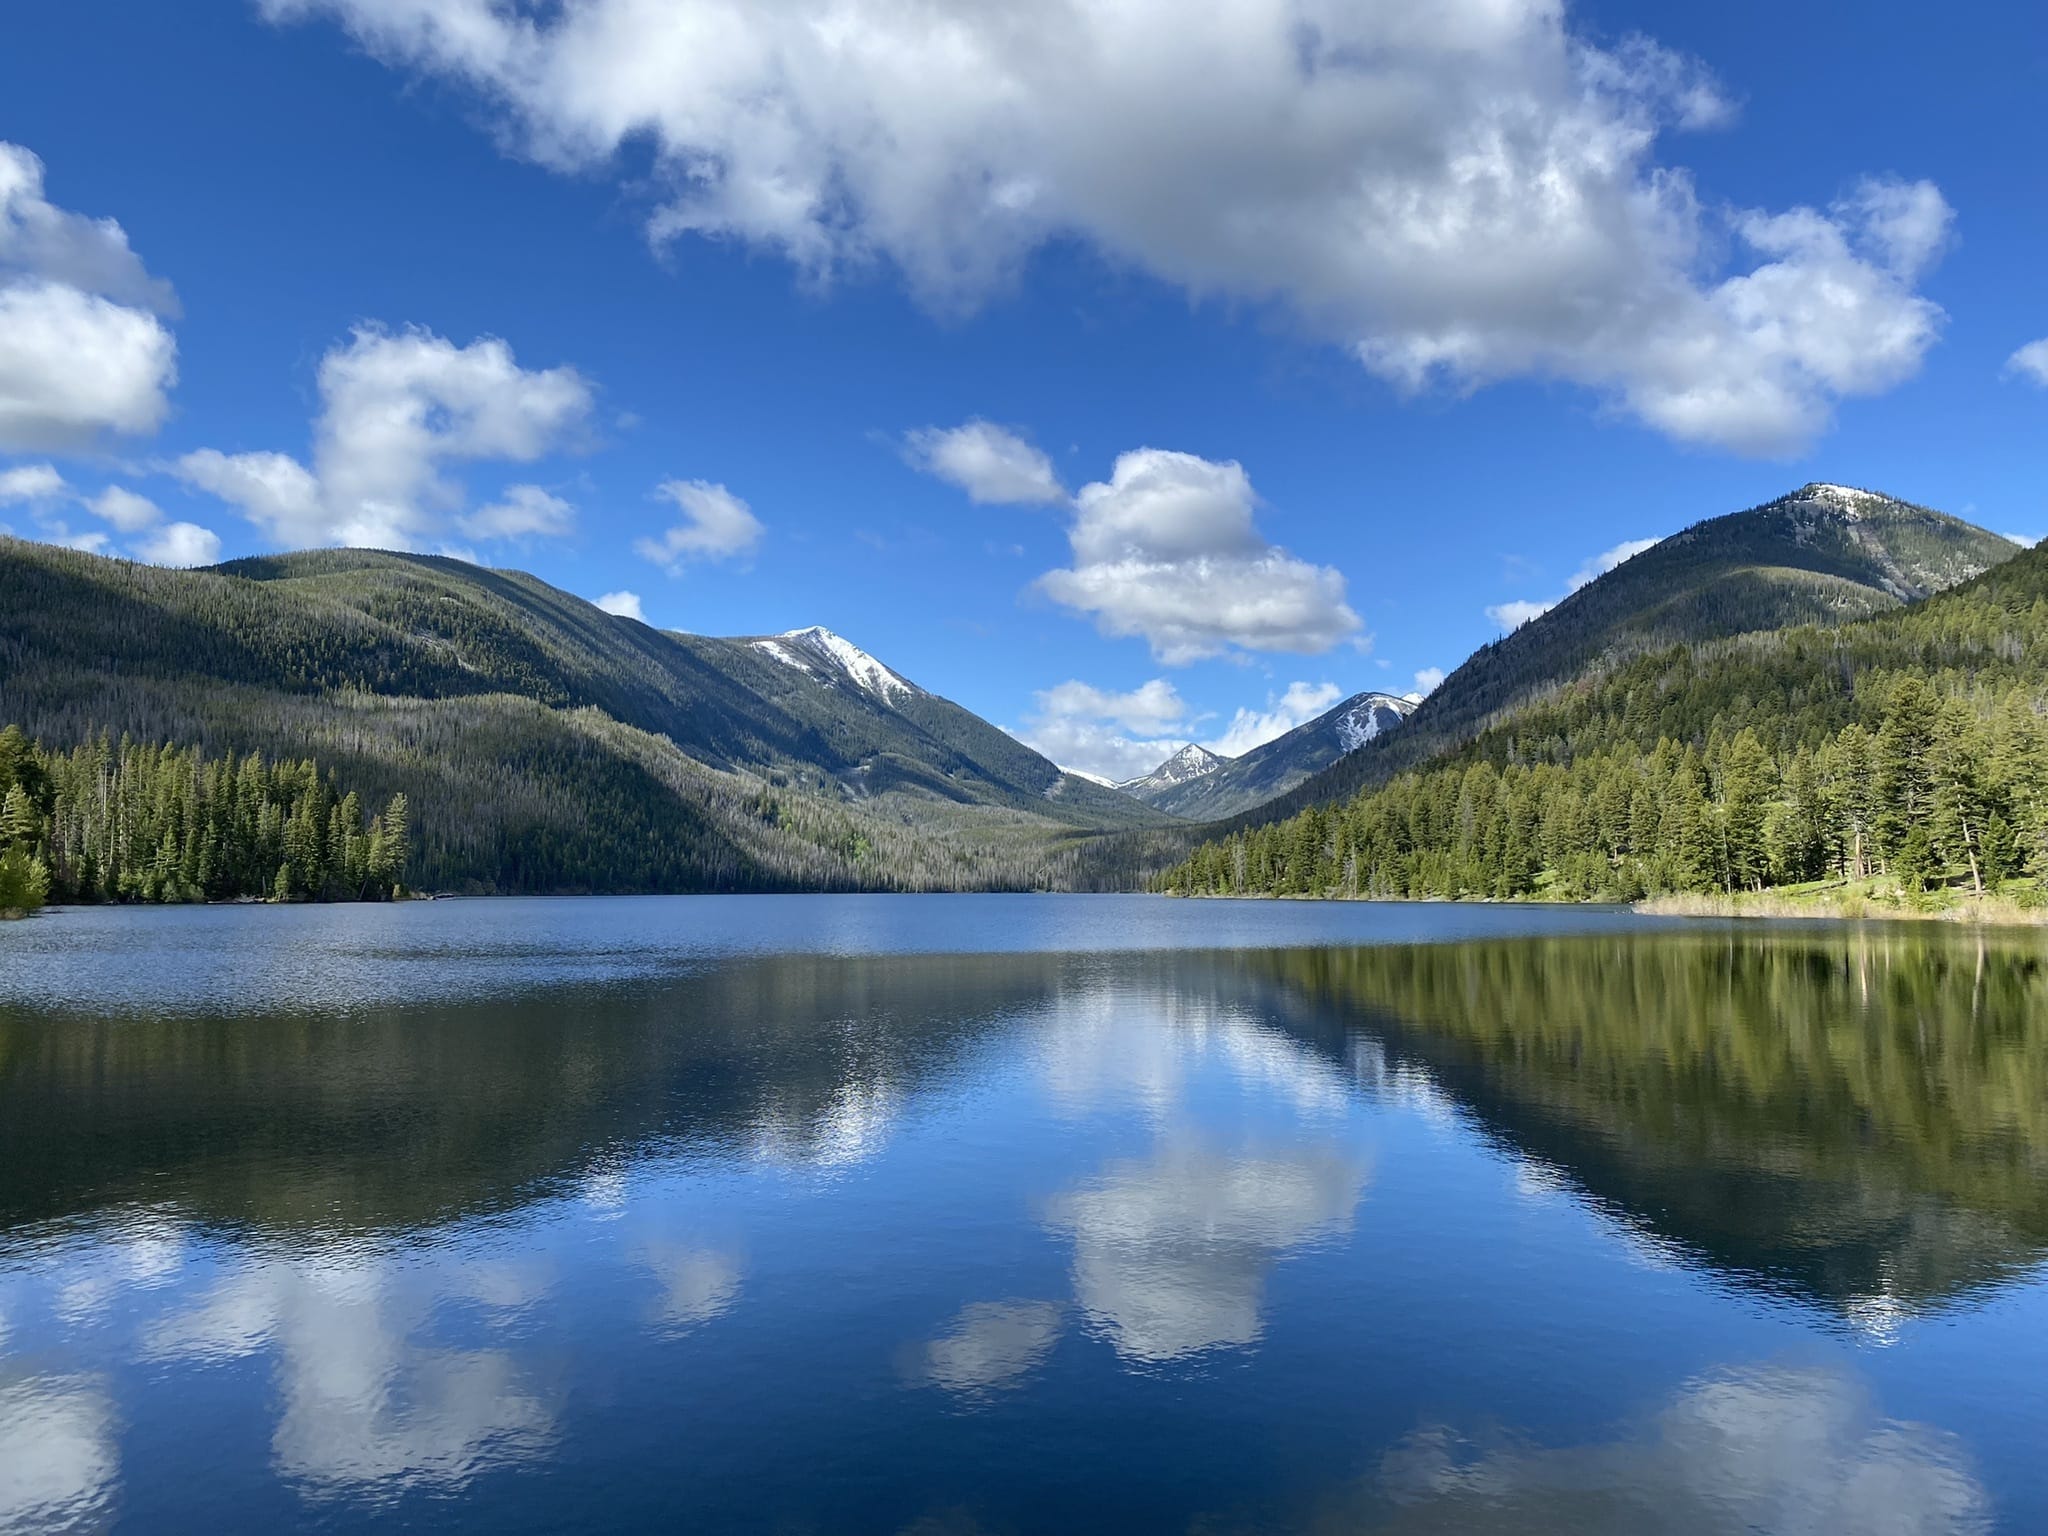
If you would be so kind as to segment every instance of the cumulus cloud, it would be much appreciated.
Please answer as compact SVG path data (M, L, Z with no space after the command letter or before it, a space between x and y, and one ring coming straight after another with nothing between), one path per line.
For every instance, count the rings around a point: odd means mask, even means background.
M136 548L137 557L147 563L178 568L189 568L214 564L219 561L222 546L219 536L211 530L189 522L177 521L157 529Z
M1624 541L1593 557L1582 565L1568 582L1568 591L1574 592L1658 544L1661 540L1656 537Z
M102 530L75 531L62 521L51 521L44 524L42 541L81 552L98 554L111 552L111 537Z
M457 526L468 536L479 538L516 539L565 536L575 528L576 510L572 504L540 487L528 484L510 485L499 500L458 519Z
M457 462L531 462L576 443L594 401L589 383L572 368L522 369L505 341L486 337L463 347L417 327L397 332L366 325L327 353L317 373L321 404L309 466L282 452L188 453L175 466L180 477L238 507L274 541L286 546L341 545L411 549L429 543L453 516L477 536L510 537L565 531L574 510L535 486L514 486L501 501L462 518L463 490L446 472Z
M1037 585L1056 602L1092 615L1103 634L1144 639L1159 662L1178 666L1232 650L1320 653L1357 634L1362 624L1346 603L1344 577L1334 569L1310 564L1266 542L1254 524L1256 497L1241 465L1148 447L1119 456L1109 481L1086 485L1075 498L1070 540L1075 564L1043 575Z
M0 471L0 505L23 503L34 504L59 500L68 494L69 487L62 475L50 463L17 465Z
M1064 503L1067 495L1046 455L1014 431L977 418L953 429L923 428L906 433L905 452L911 465L960 488L977 504L1018 505Z
M143 434L157 429L168 410L168 392L175 380L176 344L162 317L176 314L170 287L148 274L116 221L88 217L59 208L45 198L43 161L23 147L0 140L0 451L83 449L108 433Z
M651 238L718 237L781 253L811 278L889 262L933 308L966 310L1019 277L1036 250L1070 240L1197 297L1270 305L1401 386L1467 388L1521 375L1569 380L1677 439L1772 455L1792 450L1825 426L1838 399L1890 388L1917 368L1943 317L1916 285L1947 243L1952 213L1932 183L1868 181L1825 206L1751 209L1720 205L1664 152L1673 135L1730 122L1730 104L1703 67L1641 38L1606 47L1580 33L1557 0L1383 0L1367 6L1279 0L1194 8L1161 0L1091 0L1040 8L918 0L598 1L536 9L465 0L262 0L273 19L331 16L382 58L465 81L502 109L507 143L565 172L607 168L627 142L653 151Z
M1657 537L1624 541L1588 559L1569 579L1566 592L1549 600L1515 600L1486 607L1486 616L1502 631L1511 631L1547 612L1568 596L1661 542ZM1431 669L1440 683L1443 675L1440 669ZM1423 674L1418 674L1418 686Z
M1172 683L1164 678L1150 680L1138 688L1121 694L1072 679L1035 694L1036 713L1016 735L1024 743L1066 769L1115 783L1142 776L1188 743L1189 710Z
M1194 740L1196 728L1210 722L1210 716L1194 714L1169 680L1160 677L1122 694L1073 679L1034 694L1035 712L1024 728L1012 734L1063 767L1116 784L1143 776ZM1336 684L1295 681L1279 694L1268 694L1264 707L1238 707L1226 727L1199 744L1224 757L1236 757L1326 712L1344 696Z
M2041 542L2041 536L2015 533L2007 533L2000 536L2024 548L2032 548Z
M1135 690L1122 693L1101 689L1077 680L1069 680L1036 695L1041 711L1046 714L1103 720L1129 730L1164 729L1182 722L1187 716L1187 707L1172 683L1164 678L1148 681Z
M1428 667L1418 670L1414 675L1415 692L1413 696L1417 698L1424 697L1433 692L1442 684L1446 676L1444 669L1437 667Z
M620 590L606 593L595 599L595 606L609 614L646 623L641 596L629 590Z
M149 498L120 485L108 485L92 496L76 489L49 464L31 464L0 471L0 504L25 503L31 507L39 540L90 553L116 553L113 536L101 529L77 529L57 514L58 507L80 507L128 538L142 536L125 551L134 558L152 564L184 566L211 564L218 560L222 543L213 531L189 522L165 523L163 511Z
M2006 367L2008 374L2021 376L2043 387L2048 387L2048 337L2021 347L2009 357Z
M1546 601L1514 600L1505 603L1487 606L1484 613L1501 631L1511 631L1549 611L1557 600Z
M1342 690L1333 683L1312 684L1296 681L1276 698L1270 697L1264 710L1239 707L1227 728L1209 745L1211 750L1228 757L1239 756L1328 711L1343 698Z
M109 486L87 503L92 512L125 533L135 533L151 527L161 519L161 510L147 498L119 486Z
M644 558L679 576L690 563L726 560L753 552L766 531L745 501L732 494L725 486L704 481L670 480L659 485L656 495L675 504L683 518L657 538L640 538L633 547Z

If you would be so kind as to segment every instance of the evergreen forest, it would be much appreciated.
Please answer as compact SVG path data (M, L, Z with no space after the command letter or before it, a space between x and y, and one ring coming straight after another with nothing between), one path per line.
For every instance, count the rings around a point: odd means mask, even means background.
M43 747L16 725L0 731L0 909L26 912L48 901L165 903L248 898L332 901L384 901L402 893L410 852L407 802L401 791L374 813L312 760L268 761L253 752L237 759L205 757L195 749L96 739L66 752Z
M2039 904L2048 853L2048 561L2036 551L1927 602L1837 629L1806 625L1640 655L1502 718L1464 747L1353 796L1206 842L1155 883L1173 893L1443 898L1635 899L1669 893L1754 893L1826 882L1857 883L1905 898L2000 891L2023 904Z

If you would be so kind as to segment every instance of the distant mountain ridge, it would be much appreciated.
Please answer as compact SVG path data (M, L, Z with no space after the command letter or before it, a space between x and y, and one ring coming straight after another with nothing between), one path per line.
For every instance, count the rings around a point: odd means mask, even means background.
M1416 706L1413 701L1379 691L1366 691L1348 698L1321 715L1236 758L1226 758L1194 743L1182 749L1148 774L1115 786L1156 808L1192 820L1216 819L1249 810L1295 786L1346 754L1400 726Z

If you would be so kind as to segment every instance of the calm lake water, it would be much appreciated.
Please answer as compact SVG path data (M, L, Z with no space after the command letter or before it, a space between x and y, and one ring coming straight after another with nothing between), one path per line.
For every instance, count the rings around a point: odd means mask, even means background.
M0 1530L951 1533L1931 1533L2048 1530L2048 942L1940 928L1661 923L1614 911L937 896L452 902L381 908L67 911L0 928Z

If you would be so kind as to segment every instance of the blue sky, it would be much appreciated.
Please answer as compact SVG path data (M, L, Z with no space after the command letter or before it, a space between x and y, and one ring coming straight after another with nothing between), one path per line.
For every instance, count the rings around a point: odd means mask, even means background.
M2038 103L2048 98L2048 19L2037 6L1868 7L1852 31L1828 7L1551 5L1541 0L1254 0L1197 14L1153 0L1066 5L584 0L539 9L454 0L229 0L191 5L79 0L11 15L0 80L0 525L168 563L346 541L463 552L594 597L627 591L656 625L748 634L822 623L1077 767L1130 772L1188 738L1239 748L1363 687L1410 692L1611 552L1818 479L1881 488L2019 535L2048 530L2040 457L2048 396L2048 216Z

